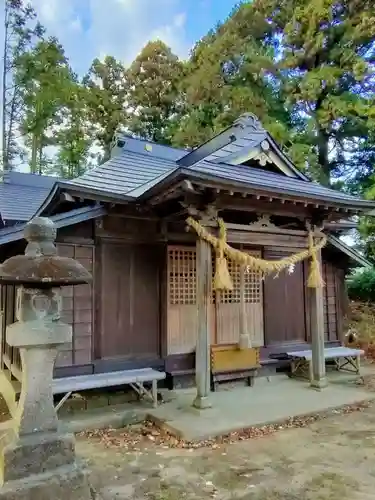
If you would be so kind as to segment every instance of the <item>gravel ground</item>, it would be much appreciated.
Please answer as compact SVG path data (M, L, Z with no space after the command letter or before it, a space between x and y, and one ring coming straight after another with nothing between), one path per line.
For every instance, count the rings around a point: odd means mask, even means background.
M247 430L212 441L193 443L182 442L156 429L150 424L131 429L99 431L78 435L77 451L87 462L92 471L91 478L95 490L101 493L104 500L117 499L142 500L191 500L195 499L244 500L357 500L375 499L375 404L349 407L305 420L299 419L291 420L282 425Z

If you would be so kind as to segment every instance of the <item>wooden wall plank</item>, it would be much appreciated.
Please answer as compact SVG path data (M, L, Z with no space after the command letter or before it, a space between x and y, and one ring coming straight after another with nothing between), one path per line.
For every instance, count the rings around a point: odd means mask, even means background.
M324 325L324 329L325 341L333 341L338 340L339 334L338 325L340 321L337 317L342 313L339 309L339 299L337 295L337 277L336 277L338 270L331 261L324 260L322 264L323 274L323 278L325 282L325 286L323 292L323 303Z
M92 350L93 338L92 338L94 315L93 314L93 284L81 284L83 285L64 287L62 289L62 313L61 318L63 322L72 325L73 331L73 338L70 346L65 346L64 350L59 353L56 362L56 368L87 364L92 363ZM93 245L87 245L58 242L57 247L58 255L74 258L80 262L90 273L94 274L94 249ZM84 344L81 339L84 337L85 339Z
M119 358L133 360L143 358L160 357L160 270L161 254L159 246L138 244L115 243L108 241L103 241L101 245L101 262L100 319L101 317L97 355L97 359L112 360Z
M303 263L299 263L295 265L293 273L289 274L287 270L282 271L278 276L273 275L265 277L264 286L264 305L265 337L265 346L302 342L307 341L306 314L306 305L305 292L306 288ZM266 248L264 252L264 259L276 260L286 256L291 252L281 252L272 248Z

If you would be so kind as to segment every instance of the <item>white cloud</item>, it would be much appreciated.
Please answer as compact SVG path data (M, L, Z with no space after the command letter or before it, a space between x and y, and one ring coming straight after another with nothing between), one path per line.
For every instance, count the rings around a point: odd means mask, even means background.
M112 55L126 64L130 63L150 39L162 39L180 58L187 58L190 45L187 40L185 27L186 23L186 14L184 10L185 0L27 0L31 2L37 13L39 21L45 26L48 35L57 37L63 46L73 68L81 76L85 75L94 57L102 58L106 55ZM0 44L3 39L3 9L0 8ZM27 166L21 165L20 170L27 170Z
M181 12L174 17L174 24L176 28L183 28L186 22L186 14L185 12Z
M79 17L77 17L77 18L71 21L69 25L69 28L74 31L81 32L83 28L82 25L81 21Z
M187 57L188 47L186 42L184 26L186 14L180 12L180 6L177 1L169 0L108 0L104 2L100 0L90 0L91 22L89 33L91 43L98 48L97 53L102 52L113 55L128 64L132 61L146 43L151 39L159 38L166 42L181 57Z
M40 21L47 27L48 33L57 37L63 45L75 71L82 75L86 72L94 58L106 55L112 55L128 65L150 39L160 39L167 43L177 55L183 58L187 57L190 46L187 41L185 32L186 14L183 9L184 2L179 0L48 0L31 0L38 14Z

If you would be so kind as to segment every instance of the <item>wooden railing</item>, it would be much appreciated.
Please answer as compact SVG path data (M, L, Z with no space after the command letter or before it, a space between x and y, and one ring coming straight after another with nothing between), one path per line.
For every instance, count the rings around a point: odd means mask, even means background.
M0 285L1 323L1 331L0 366L1 370L8 370L9 374L14 378L21 380L22 372L19 349L11 346L6 342L6 327L15 322L16 287L13 285Z

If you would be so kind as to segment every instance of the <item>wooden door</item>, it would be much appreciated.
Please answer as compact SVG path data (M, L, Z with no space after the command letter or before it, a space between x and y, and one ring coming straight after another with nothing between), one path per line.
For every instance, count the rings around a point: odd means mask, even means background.
M167 352L169 355L174 354L183 354L195 352L197 333L196 279L196 248L192 246L180 246L170 245L168 249L167 265L168 269L167 276L168 274L167 298L168 302L167 319ZM210 323L212 333L214 330L214 313L212 304Z
M281 344L289 344L302 342L306 341L305 291L305 276L303 263L297 263L290 275L287 270L282 271L278 277L272 275L265 278L264 285L264 307L265 329L265 345L269 346ZM286 256L286 253L270 250L265 251L265 259L273 260L280 259Z
M228 261L228 267L233 283L233 290L226 292L217 292L215 301L216 309L216 344L232 344L239 343L241 319L240 321L241 307L241 286L244 286L244 292L245 328L250 336L252 345L256 347L263 346L264 340L263 315L263 294L261 277L259 273L248 269L241 270L241 266L233 261ZM261 257L261 252L254 251L248 252L257 257ZM241 279L241 272L243 272L243 279Z
M197 323L196 288L196 251L194 246L168 246L168 303L167 326L167 354L184 354L194 352L196 345ZM210 311L211 344L231 344L238 343L240 332L241 284L240 266L228 261L229 270L234 284L234 289L229 292L213 294ZM246 321L247 330L250 334L254 346L263 345L263 332L262 283L258 273L246 272L244 278ZM215 258L213 254L213 275Z
M100 316L101 329L100 334L100 355L101 359L118 358L127 358L133 360L160 357L159 277L159 257L160 253L155 246L147 245L118 244L106 242L102 246L101 287L100 296L101 305Z

